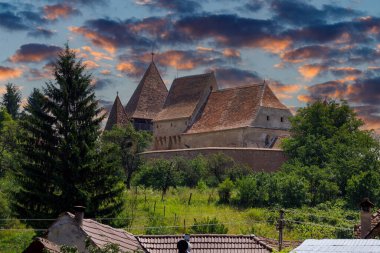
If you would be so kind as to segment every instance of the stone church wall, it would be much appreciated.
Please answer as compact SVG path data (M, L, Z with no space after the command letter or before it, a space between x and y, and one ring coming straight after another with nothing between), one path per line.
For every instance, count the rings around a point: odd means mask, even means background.
M288 130L274 129L263 128L243 127L245 128L240 128L217 131L200 133L188 134L182 134L182 144L185 145L179 148L184 148L188 147L192 148L211 147L241 147L260 148L265 147L267 143L269 143L272 138L276 136L288 136L289 134Z
M256 171L262 171L271 172L279 170L281 166L287 159L283 151L278 149L247 148L220 148L214 147L212 148L201 148L181 149L173 150L157 151L153 151L145 152L141 154L144 158L148 159L155 159L159 158L168 159L174 157L179 156L190 159L194 158L199 155L207 156L212 154L221 152L228 156L232 157L237 163L246 164Z

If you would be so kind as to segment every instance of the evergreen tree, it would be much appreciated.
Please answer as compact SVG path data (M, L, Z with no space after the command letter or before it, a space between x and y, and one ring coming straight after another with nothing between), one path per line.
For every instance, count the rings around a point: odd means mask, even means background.
M25 109L25 115L21 122L21 126L22 132L21 136L20 149L23 157L20 169L16 171L16 178L18 181L18 188L15 195L14 208L20 217L33 218L52 218L60 212L57 209L58 200L61 190L56 183L56 162L57 158L56 153L57 139L54 135L53 125L54 119L48 112L46 108L46 97L37 89L34 90L28 99L28 103ZM48 225L43 223L33 223L30 225Z
M11 83L7 83L9 84L6 84L6 92L3 96L2 101L2 105L6 108L7 112L11 115L14 120L18 115L21 99L21 94L15 85Z
M121 196L123 191L123 184L120 180L120 169L114 161L113 152L101 147L98 142L100 134L100 122L104 119L95 97L94 90L91 84L91 75L85 72L85 67L81 62L76 60L75 53L66 46L65 50L60 53L54 68L55 82L48 82L42 92L35 91L29 100L23 125L26 133L24 143L25 165L21 168L20 176L21 190L16 196L18 211L19 215L25 214L29 217L51 217L76 205L85 205L87 216L114 216L121 210L122 206ZM35 185L43 181L39 187ZM44 210L40 212L36 210L39 205L38 210Z

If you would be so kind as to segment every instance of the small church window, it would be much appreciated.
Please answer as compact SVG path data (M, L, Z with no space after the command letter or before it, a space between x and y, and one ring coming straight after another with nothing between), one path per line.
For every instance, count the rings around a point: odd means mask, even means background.
M270 120L270 116L268 114L267 116L267 121L269 121Z
M284 120L284 118L282 117L280 119L282 123Z

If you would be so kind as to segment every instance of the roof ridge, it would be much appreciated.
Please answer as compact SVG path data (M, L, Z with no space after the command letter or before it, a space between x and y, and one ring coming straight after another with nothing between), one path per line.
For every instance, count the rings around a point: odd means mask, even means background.
M257 83L253 83L251 84L247 84L239 86L234 87L230 87L219 89L212 92L216 92L214 93L219 92L230 90L242 89L254 87L261 86L264 84Z
M173 81L174 82L176 80L180 79L184 79L200 76L207 76L212 74L215 72L207 72L209 73L197 74L191 75L180 77L175 78Z

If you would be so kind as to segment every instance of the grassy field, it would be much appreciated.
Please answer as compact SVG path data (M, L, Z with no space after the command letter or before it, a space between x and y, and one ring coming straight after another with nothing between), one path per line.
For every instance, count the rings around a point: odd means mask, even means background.
M195 232L191 227L196 220L198 224L198 231L208 226L203 224L207 218L212 219L216 218L218 222L226 227L229 234L253 234L270 238L277 239L278 235L276 225L279 214L279 208L253 208L241 209L228 205L218 205L218 195L216 189L194 189L184 188L170 189L163 199L160 192L149 189L135 188L126 193L126 209L117 219L107 220L98 220L104 222L109 222L113 225L123 227L128 231L134 234L178 234ZM358 211L345 210L338 204L333 205L323 204L317 207L311 208L306 207L285 210L285 216L286 226L284 232L284 240L303 240L309 238L352 238L353 225L358 222L359 215ZM0 230L0 253L21 252L31 241L35 233L31 230L16 230L25 228L24 224L13 225L12 230Z

